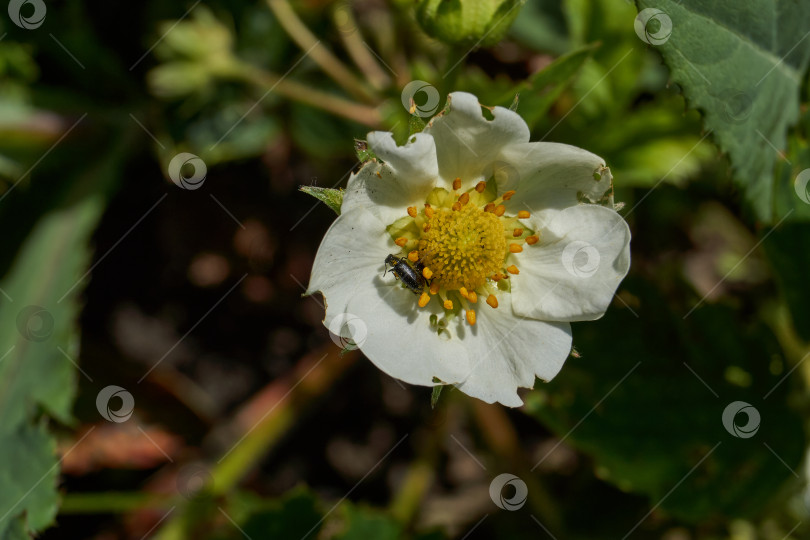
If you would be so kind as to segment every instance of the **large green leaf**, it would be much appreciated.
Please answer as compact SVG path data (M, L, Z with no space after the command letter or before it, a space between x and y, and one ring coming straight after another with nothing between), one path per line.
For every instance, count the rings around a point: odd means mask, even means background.
M694 523L722 515L748 517L758 515L777 501L776 495L794 475L788 467L799 470L805 441L801 419L787 404L793 380L777 384L789 368L771 332L762 324L744 320L731 308L704 304L683 319L689 308L675 299L687 296L680 291L665 296L642 281L627 280L624 285L636 299L632 309L611 308L604 320L575 328L575 343L583 357L569 360L558 378L528 395L527 412L540 419L568 443L594 457L597 474L624 490L647 494L653 505ZM752 438L737 438L724 428L722 417L727 406L736 400L752 404L762 415L759 429ZM660 308L665 305L675 305L676 313ZM739 426L745 423L745 414L736 419Z
M705 127L731 159L736 181L745 191L745 197L759 219L770 223L778 220L774 199L773 173L777 152L786 149L786 130L797 121L799 113L799 90L810 56L807 22L810 18L810 2L795 1L751 0L707 2L700 0L637 0L643 22L637 19L637 30L645 40L658 47L671 71L672 80L680 85L689 103L703 112Z
M32 189L12 193L5 199L0 227L12 232L28 219L27 210L38 208L44 213L33 220L33 225L14 255L0 284L2 295L0 299L0 393L0 496L0 538L18 517L24 516L31 531L39 531L48 525L56 514L58 465L54 450L55 445L40 418L43 413L65 424L72 421L71 409L75 393L75 369L71 362L77 358L78 338L76 323L84 275L90 260L90 239L104 208L109 187L117 182L117 171L121 164L120 154L126 143L123 138L102 157L76 161L93 164L85 172L63 177L63 191L36 182Z

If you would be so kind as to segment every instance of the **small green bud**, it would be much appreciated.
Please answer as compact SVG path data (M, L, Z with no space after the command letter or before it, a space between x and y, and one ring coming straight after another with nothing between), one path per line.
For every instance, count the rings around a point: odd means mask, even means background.
M418 0L416 10L417 20L427 34L447 44L467 46L492 46L502 39L517 16L526 0Z

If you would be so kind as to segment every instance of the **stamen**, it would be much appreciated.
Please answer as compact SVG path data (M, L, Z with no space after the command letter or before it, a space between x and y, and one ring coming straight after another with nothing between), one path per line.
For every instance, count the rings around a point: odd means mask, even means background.
M419 258L419 252L416 250L412 250L408 255L408 259L412 262L417 262Z
M463 298L468 298L468 294L469 294L466 288L462 286L462 287L459 288L459 292Z
M423 291L418 301L419 308L420 307L425 307L430 300L430 295Z
M461 179L457 177L453 182L453 190L459 190L461 186Z
M504 205L497 205L494 211L495 215L499 217L504 215L506 209Z
M535 235L534 235L527 237L525 240L527 244L531 245L536 244L539 240L539 236Z
M453 211L458 211L461 209L462 205L462 203L458 202L453 203L452 207L451 207Z
M521 211L519 211L517 217L521 219L526 219L530 217L530 212L523 210Z
M458 202L462 205L466 205L469 201L470 198L468 193L464 192L459 198Z
M498 306L498 302L497 298L494 294L490 294L485 302L493 308L497 308Z
M417 208L414 206L412 206L407 208L407 212L410 216L415 218L417 215Z
M476 315L474 310L470 309L466 310L466 318L467 322L471 325L475 325L476 321Z
M438 282L433 282L430 286L429 290L430 294L434 295L438 293L440 288Z
M523 251L523 247L522 246L518 244L513 243L509 245L509 251L512 253L519 253Z
M395 244L401 247L403 247L407 244L408 240L408 239L404 237L400 237L395 240Z
M477 303L477 295L475 291L470 291L466 297L469 302L473 304Z
M481 181L475 186L475 190L479 193L482 193L486 188L486 182L482 181Z
M427 267L426 267L422 269L422 274L425 279L431 279L433 275L433 273L431 269Z
M444 309L448 310L452 310L453 308L453 303L451 300L447 299L448 300L444 300L443 305Z
M519 274L519 270L515 265L511 265L506 269L507 271L508 272L514 275L515 275Z
M513 236L516 237L520 237L523 233L523 229L521 228L515 228L513 232ZM528 237L527 240L528 242Z
M504 193L501 198L505 201L511 199L517 191L511 190Z
M495 204L493 203L487 203L489 204L485 205L484 210L486 212L494 213L495 209Z
M433 209L430 205L426 203L425 206L425 214L428 218L432 218L434 214L434 210Z
M430 230L430 225L431 224L427 223L423 226L423 231L426 232Z

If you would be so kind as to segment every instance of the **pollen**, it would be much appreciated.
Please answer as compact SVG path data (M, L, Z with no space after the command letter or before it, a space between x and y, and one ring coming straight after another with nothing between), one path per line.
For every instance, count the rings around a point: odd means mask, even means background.
M404 237L400 237L395 240L395 244L401 247L403 247L407 244L408 240L408 239Z
M473 304L477 303L477 293L474 291L470 291L468 294L467 298L469 302Z
M506 209L504 205L497 205L494 210L495 215L499 217L504 215Z
M481 181L475 186L475 190L479 193L483 193L485 191L486 187L486 183L487 182Z
M509 251L512 253L520 253L524 250L522 246L518 244L513 243L509 245Z
M515 228L513 232L513 236L516 237L520 237L523 233L523 229L521 228ZM527 240L528 242L528 239Z
M494 294L490 294L487 298L486 303L489 305L493 308L497 308L498 306L498 302L497 298Z
M505 192L502 196L502 200L507 201L505 200L509 200L515 195L516 191L512 190Z
M434 214L434 210L433 209L429 204L425 204L425 211L424 209L425 214L428 218L432 218Z
M443 307L447 310L452 310L453 308L453 303L452 301L448 299L443 302Z
M410 206L412 207L408 207L407 210L408 215L412 217L416 217L417 215L417 208L414 206Z
M464 286L467 290L473 290L484 285L487 278L502 268L506 251L506 245L504 225L496 215L468 205L457 211L438 209L428 223L430 228L420 239L418 248L425 265L430 267L440 287L449 290L457 290Z
M519 211L517 217L520 219L526 219L530 217L530 212L523 210L524 211Z
M412 262L417 262L419 258L419 254L418 251L414 250L408 254L408 259Z
M533 236L530 236L525 239L527 244L531 245L536 244L539 240L539 236L535 235L531 235Z
M471 325L475 325L476 321L476 317L475 310L469 309L470 310L466 310L466 318L467 322Z
M453 182L453 189L455 190L459 190L461 187L461 179L459 178L455 178Z
M519 274L519 269L514 265L512 265L507 268L507 272L508 272L511 274L515 275Z
M422 274L425 279L431 279L433 275L433 271L430 268L426 267L422 269Z
M462 204L462 205L466 205L469 201L470 198L468 193L463 193L459 198L458 202Z
M420 307L425 307L430 300L430 295L423 291L418 301L419 308Z

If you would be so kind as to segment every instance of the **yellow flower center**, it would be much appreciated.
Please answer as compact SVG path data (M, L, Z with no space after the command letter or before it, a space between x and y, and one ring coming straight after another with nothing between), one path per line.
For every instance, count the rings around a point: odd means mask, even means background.
M463 287L470 291L475 290L485 284L488 277L496 273L502 268L507 249L503 223L495 214L467 204L459 212L448 209L437 209L427 222L428 228L419 241L418 252L423 255L421 263L432 271L434 280L442 288L449 290L457 290Z
M477 319L475 309L480 295L492 309L498 309L498 293L511 290L510 279L520 273L515 263L525 246L539 243L539 237L520 220L530 218L529 211L519 211L516 216L506 216L504 203L516 193L510 190L496 197L495 182L479 182L465 191L461 192L462 180L457 178L453 183L453 192L438 187L430 193L423 208L409 207L406 214L386 228L400 250L399 255L391 254L384 263L404 285L418 296L417 306L424 308L436 297L446 315L440 320L433 314L431 321L440 335L448 331L448 320L464 310L467 323L474 325Z

